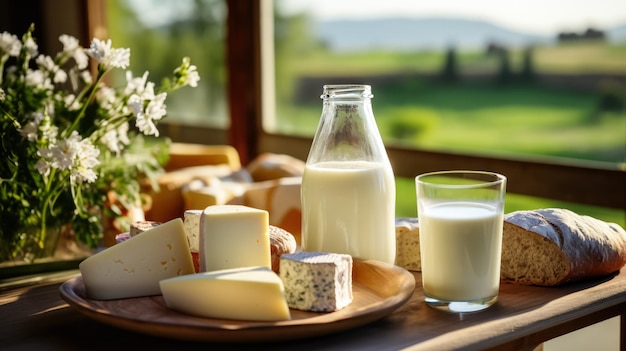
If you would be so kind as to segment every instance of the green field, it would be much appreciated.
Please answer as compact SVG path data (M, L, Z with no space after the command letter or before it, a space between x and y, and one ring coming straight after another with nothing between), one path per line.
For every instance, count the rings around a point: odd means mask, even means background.
M508 154L554 156L617 163L626 162L626 114L595 111L596 97L592 94L558 90L532 85L522 84L503 87L486 83L462 83L451 85L424 82L417 80L374 86L374 110L379 128L386 143L396 143L430 149L482 152L493 154ZM303 135L312 135L318 123L321 110L321 101L307 105L301 104L283 107L278 124L283 132Z

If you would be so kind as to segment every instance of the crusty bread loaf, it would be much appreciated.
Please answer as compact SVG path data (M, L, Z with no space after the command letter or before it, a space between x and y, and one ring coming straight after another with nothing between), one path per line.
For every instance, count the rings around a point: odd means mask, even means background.
M504 216L501 276L504 281L520 284L530 285L553 286L588 278L607 275L620 269L626 262L626 232L619 225L602 221L592 217L579 215L569 210L549 208L536 210L512 212Z
M290 253L294 253L297 247L295 237L289 232L277 226L269 225L270 250L271 258L271 268L275 273L279 273L280 265L280 258L282 254Z
M418 218L396 218L395 224L396 234L396 256L395 265L399 266L408 270L415 271L421 271L421 262L420 247Z

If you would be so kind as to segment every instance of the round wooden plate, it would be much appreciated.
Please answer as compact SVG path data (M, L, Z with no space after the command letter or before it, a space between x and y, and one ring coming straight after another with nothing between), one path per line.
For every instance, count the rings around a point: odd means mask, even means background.
M328 313L319 313L302 311L291 309L291 320L276 322L257 322L203 318L177 312L167 307L162 296L157 296L112 300L93 300L87 298L82 278L78 276L63 283L60 287L60 294L68 304L90 318L113 326L141 333L178 339L198 341L227 342L255 342L292 340L329 334L367 324L386 316L402 305L412 296L415 286L414 276L403 268L386 263L370 260L353 260L353 302L341 310Z

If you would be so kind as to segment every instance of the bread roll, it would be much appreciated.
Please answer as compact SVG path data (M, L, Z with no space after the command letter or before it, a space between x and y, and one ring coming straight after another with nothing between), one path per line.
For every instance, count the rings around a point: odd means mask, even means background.
M530 285L553 286L588 278L607 275L620 269L626 262L626 232L617 224L609 223L587 216L579 215L569 210L549 208L529 211L517 211L505 215L504 220L501 275L504 281L520 284Z
M263 153L248 164L247 169L254 180L257 182L287 177L302 176L305 166L305 162L294 157L284 154Z
M399 266L411 271L421 271L421 259L420 250L419 229L418 218L396 218L395 224L396 234L396 256L395 265Z
M279 272L280 264L280 258L282 254L290 253L294 253L296 250L296 242L294 236L289 232L281 228L276 226L270 225L269 228L270 245L271 263L271 267L274 272L277 273Z

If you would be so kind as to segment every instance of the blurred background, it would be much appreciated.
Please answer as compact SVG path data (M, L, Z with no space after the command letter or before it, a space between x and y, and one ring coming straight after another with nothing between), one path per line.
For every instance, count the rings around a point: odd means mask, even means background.
M329 83L363 83L372 85L374 113L386 144L416 149L458 152L501 157L541 159L545 157L551 162L574 162L623 169L626 161L626 2L617 0L560 0L550 1L532 0L515 3L481 0L466 2L443 0L433 2L387 1L275 0L272 6L270 65L263 65L266 77L273 84L270 113L263 113L263 127L268 133L312 137L319 121L322 85ZM168 123L224 129L230 128L225 55L227 6L224 0L107 0L106 5L108 33L117 47L131 47L131 69L138 75L148 69L154 81L167 76L170 68L179 64L182 56L190 56L201 74L200 88L168 98ZM603 208L511 194L507 199L507 212L519 209L562 207L626 225L624 209ZM398 178L398 216L416 216L413 178ZM119 76L119 84L125 84L124 76Z
M373 85L375 115L386 142L429 148L504 154L535 154L624 164L626 156L626 2L614 0L584 1L528 1L512 4L483 0L469 2L447 1L425 2L387 1L275 0L274 5L274 42L276 105L274 130L285 133L313 135L319 119L321 85L334 82L368 83ZM169 106L171 119L189 123L227 127L224 47L226 6L221 0L108 0L109 35L118 46L132 48L131 68L149 70L152 75L167 76L169 67L177 66L183 53L190 56L202 75L202 88L172 99Z

